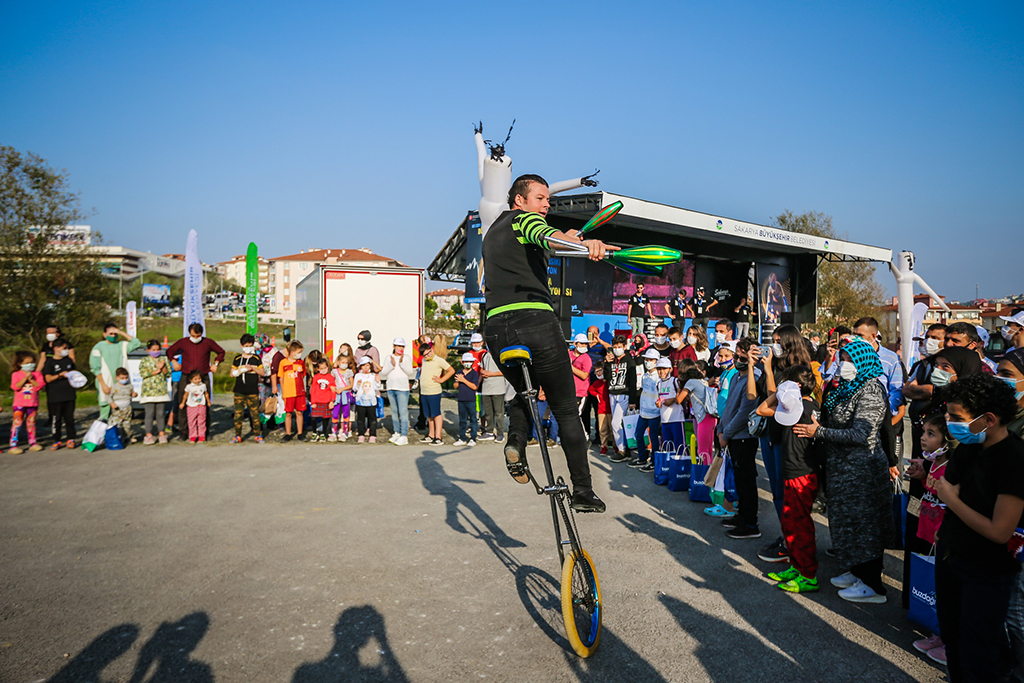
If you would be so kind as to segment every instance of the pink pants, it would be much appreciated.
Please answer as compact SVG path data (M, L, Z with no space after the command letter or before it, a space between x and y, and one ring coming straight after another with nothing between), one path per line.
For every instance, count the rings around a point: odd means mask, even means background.
M13 418L10 435L10 447L13 448L17 446L19 428L24 425L26 429L29 446L36 444L37 439L36 426L36 419L38 408L29 406L13 406Z
M704 420L695 423L695 430L697 441L697 457L692 456L695 463L711 464L713 458L715 434L715 430L717 425L717 418L707 415Z
M190 439L195 440L201 438L205 439L206 427L206 406L186 406L186 412Z

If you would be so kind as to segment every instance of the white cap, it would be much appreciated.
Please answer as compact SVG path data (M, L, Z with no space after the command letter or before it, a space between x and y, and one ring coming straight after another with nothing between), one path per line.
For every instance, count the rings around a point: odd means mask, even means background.
M462 362L470 362L472 363L476 361L475 356L469 352L465 352L461 358Z
M668 357L661 357L658 361L656 367L659 368L672 368L672 363Z
M976 326L976 330L978 334L981 339L983 347L987 347L989 343L990 339L990 334L984 327L980 326Z
M360 366L366 364L371 364L371 366L373 362L371 357L367 356L362 356L364 357L361 357L358 363Z
M78 389L84 387L87 383L87 379L84 374L76 370L72 370L67 373L66 377L69 383L73 388Z
M661 358L661 355L659 351L653 348L648 348L644 354L644 359L654 359L656 360Z
M720 346L734 352L736 351L737 342L733 340L728 340L723 342Z
M784 426L791 426L796 424L800 419L803 413L802 400L800 386L794 381L785 381L779 384L776 394L778 401L774 417L777 422Z
M1024 310L1014 315L1009 317L1005 316L1000 316L1001 319L1007 322L1015 323L1024 327Z
M478 333L473 333L470 339L470 343L482 343L484 340L482 334Z
M400 337L397 337L393 339L393 346L400 346L404 347L406 346L406 342L404 338Z
M586 334L579 333L573 338L574 343L580 343L589 344L589 340Z

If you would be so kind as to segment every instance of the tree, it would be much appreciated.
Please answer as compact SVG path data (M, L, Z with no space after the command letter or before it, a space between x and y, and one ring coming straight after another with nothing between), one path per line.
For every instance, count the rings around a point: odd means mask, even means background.
M460 302L456 301L451 307L451 313L455 316L459 316L464 315L465 312L463 307Z
M69 190L67 172L52 169L45 160L30 152L23 154L11 147L0 146L0 345L28 342L37 345L42 330L49 324L74 325L91 325L104 316L109 295L108 284L89 256L87 245L59 239L60 231L70 225L81 222L85 217L79 208L79 196Z
M874 315L885 299L885 291L875 277L875 265L867 262L836 262L822 261L818 269L818 327L827 329L841 323L848 325L865 315ZM794 232L841 240L848 239L847 235L836 230L832 223L832 217L823 213L811 211L797 216L787 209L772 220L774 226Z
M437 311L438 305L434 298L430 296L426 296L424 302L425 317L429 318L433 318Z

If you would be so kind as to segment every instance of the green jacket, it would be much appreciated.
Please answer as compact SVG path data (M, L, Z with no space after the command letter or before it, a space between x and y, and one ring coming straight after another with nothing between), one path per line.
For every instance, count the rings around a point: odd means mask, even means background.
M127 368L127 357L130 352L140 347L142 343L138 338L133 338L128 341L109 342L105 339L97 343L93 348L90 355L90 370L96 377L96 388L99 395L99 405L105 405L111 402L110 396L103 392L99 379L102 377L105 383L110 387L115 386L115 373L118 368L123 367Z

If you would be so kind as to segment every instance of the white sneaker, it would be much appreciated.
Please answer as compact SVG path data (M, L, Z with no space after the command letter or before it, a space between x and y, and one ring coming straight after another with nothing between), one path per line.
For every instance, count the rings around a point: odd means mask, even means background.
M463 446L467 445L467 442L460 438L452 443L455 446Z
M477 445L477 443L476 441L471 439L467 443L468 446L472 447Z
M338 442L345 442L349 437L349 435L345 433L339 433L337 438Z
M394 443L399 435L397 433L393 433L390 437L388 441L390 442L388 443Z
M425 436L421 438L420 443L427 444L431 444L435 441L432 437L428 436Z
M878 594L871 588L858 579L854 584L838 593L842 599L853 602L866 603L876 603L880 604L886 602L886 596Z
M327 442L334 443L338 441L338 439L337 435L332 433L327 438Z
M408 439L405 435L401 435L395 440L394 444L398 446L404 446L409 444Z
M849 588L859 581L852 573L847 572L841 575L831 578L830 581L832 585L838 588L843 589Z

